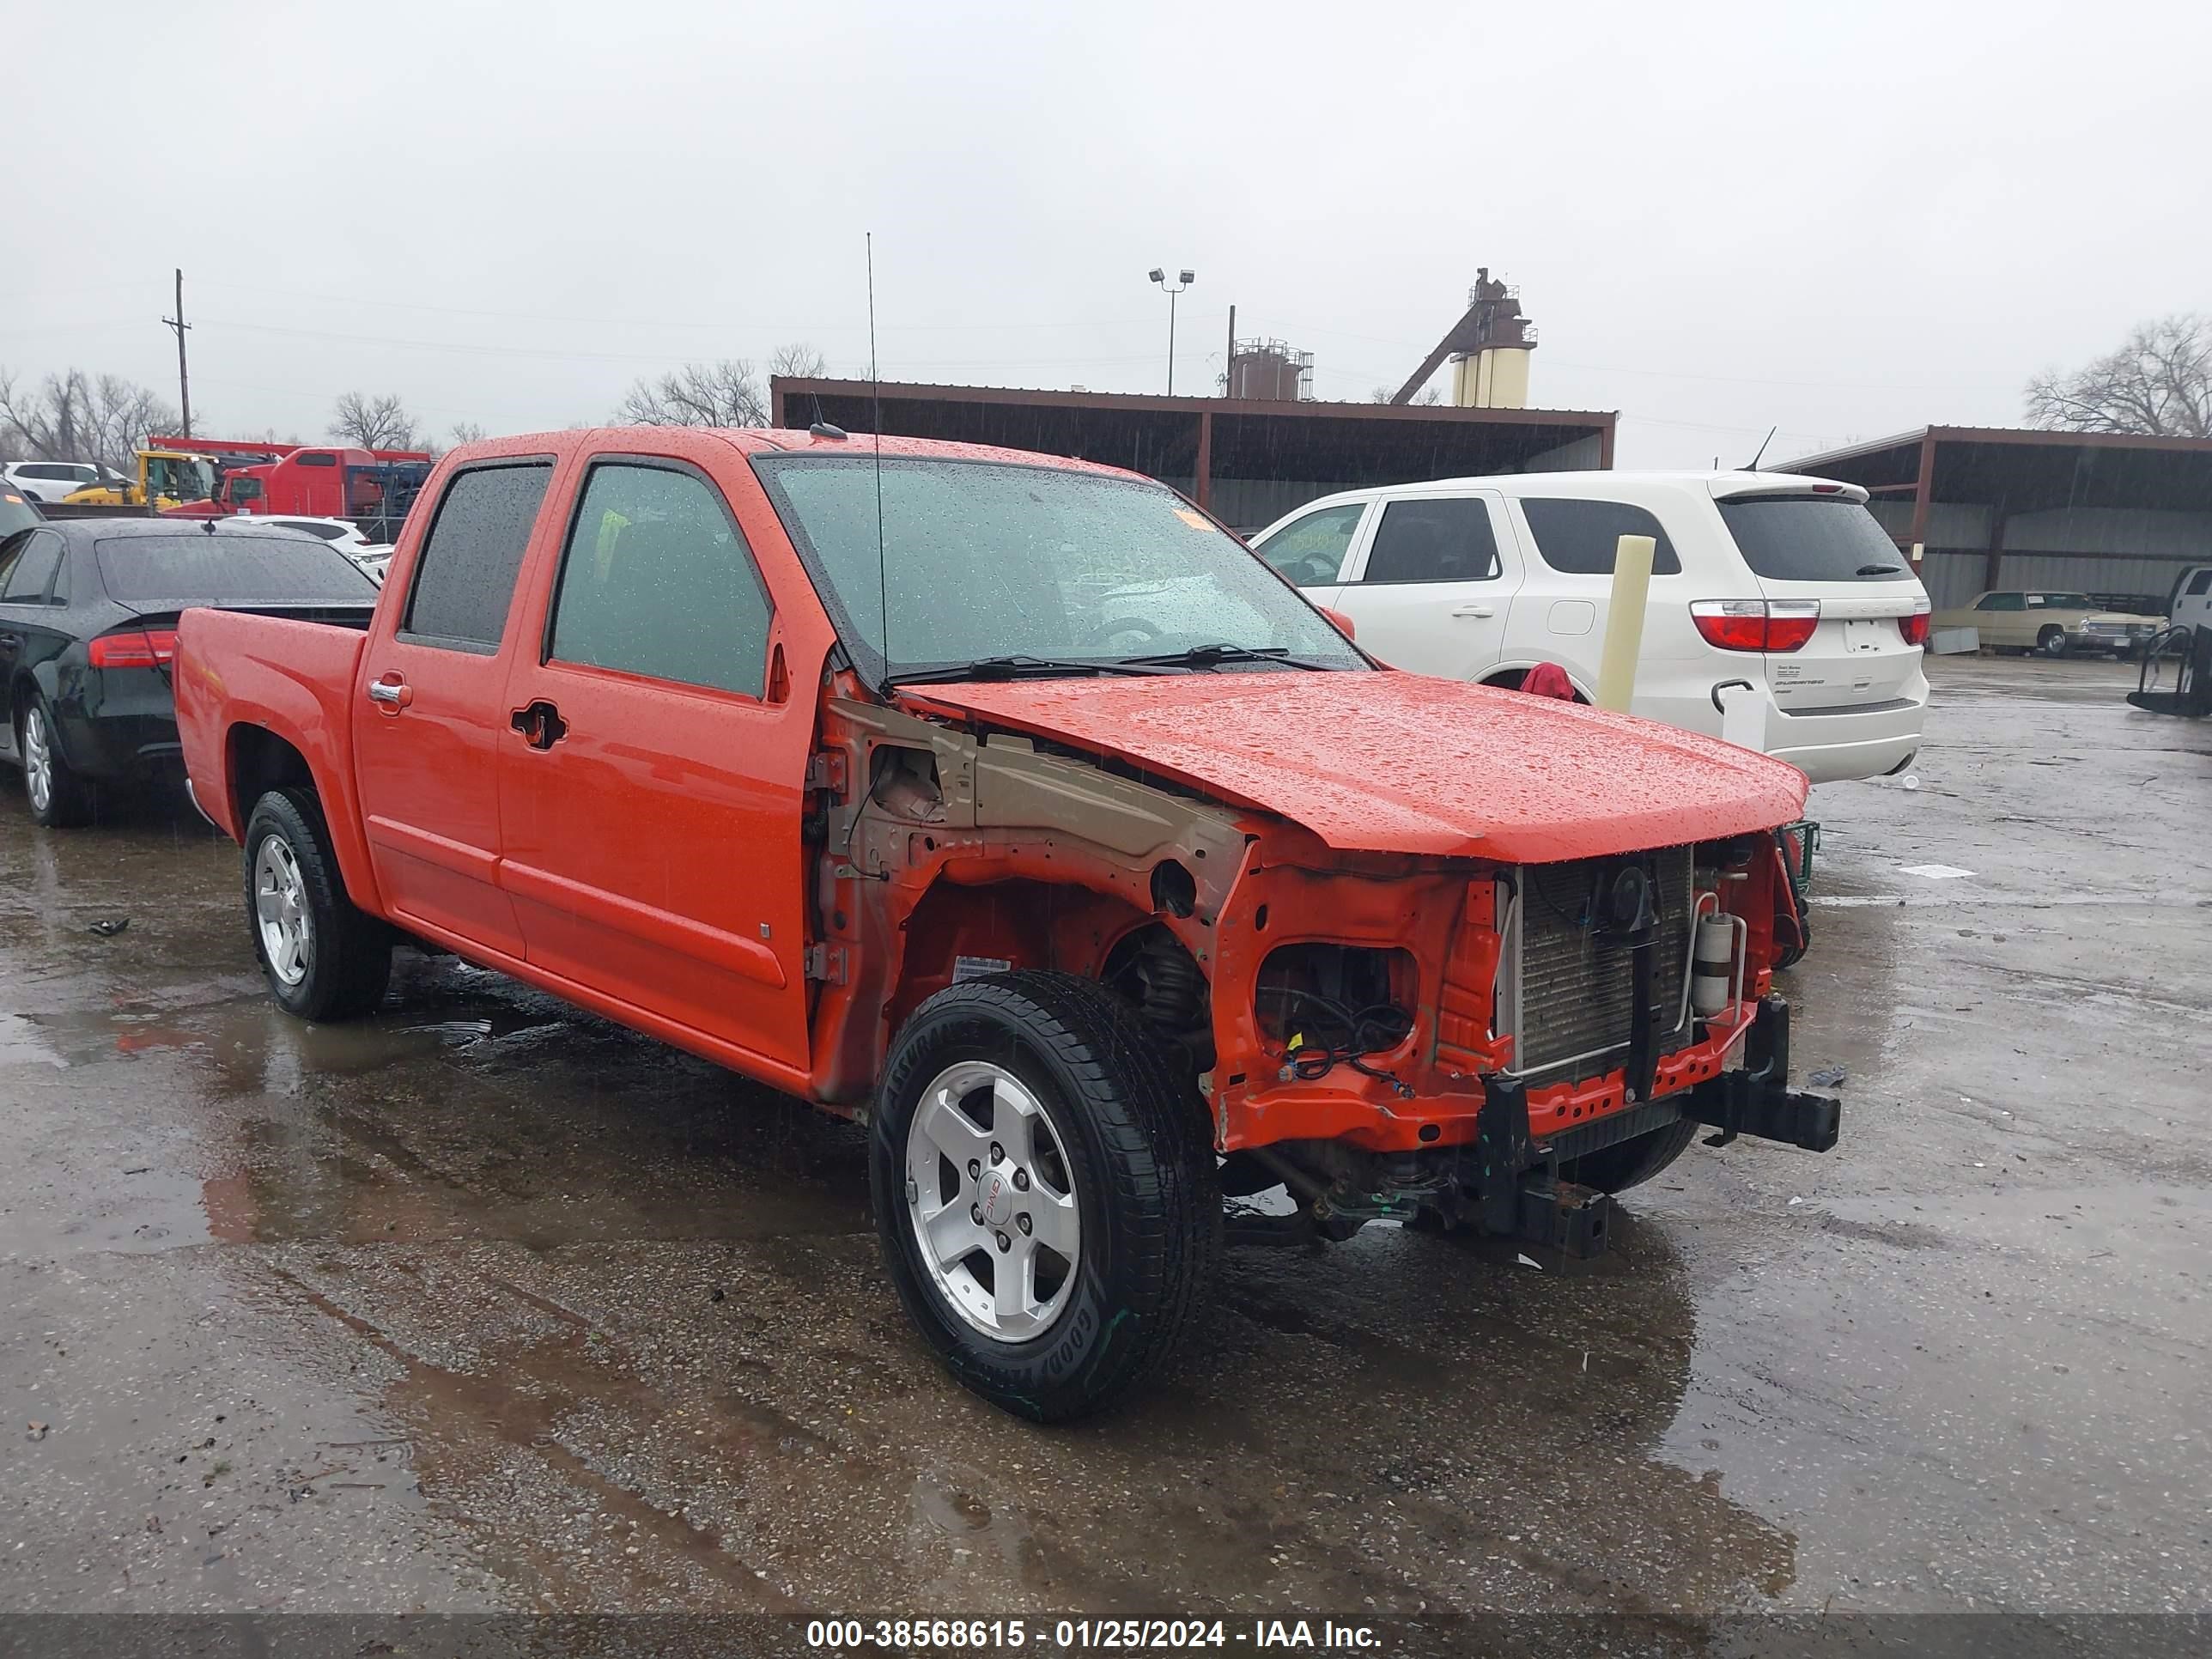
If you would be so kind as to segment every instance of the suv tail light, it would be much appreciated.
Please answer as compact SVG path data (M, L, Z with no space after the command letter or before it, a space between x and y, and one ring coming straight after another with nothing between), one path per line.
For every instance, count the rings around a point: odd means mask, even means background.
M100 669L146 668L166 665L173 659L177 647L178 633L173 629L133 629L95 636L88 644L88 658L90 666Z
M1747 652L1787 653L1800 649L1812 638L1820 621L1819 600L1713 600L1693 602L1690 609L1694 625L1707 643L1722 649Z
M1916 601L1914 613L1898 618L1901 635L1907 646L1925 647L1929 636L1931 623L1930 601L1923 598Z

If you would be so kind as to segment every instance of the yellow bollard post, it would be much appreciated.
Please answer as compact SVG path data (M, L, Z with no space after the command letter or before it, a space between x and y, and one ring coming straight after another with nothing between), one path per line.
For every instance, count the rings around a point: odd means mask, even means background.
M1597 707L1627 713L1631 707L1656 547L1653 537L1623 534L1619 539L1595 699Z

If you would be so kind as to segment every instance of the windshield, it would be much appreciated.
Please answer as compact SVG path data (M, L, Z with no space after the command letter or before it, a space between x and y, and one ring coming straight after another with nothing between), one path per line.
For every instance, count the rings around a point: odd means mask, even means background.
M206 459L155 455L148 458L148 487L150 494L183 501L205 499L213 493L213 467Z
M2087 611L2095 608L2087 594L2076 592L2053 592L2050 593L2033 593L2027 596L2027 604L2033 607Z
M355 564L323 541L296 534L193 534L174 536L150 535L105 538L97 544L97 561L105 590L114 599L140 611L170 610L195 605L264 605L271 606L370 605L376 597L376 586Z
M1788 497L1725 498L1719 502L1720 512L1748 566L1758 577L1776 580L1806 581L1896 580L1908 574L1905 556L1863 505L1838 497Z
M1268 653L1304 664L1354 670L1366 665L1340 635L1249 551L1166 488L1065 468L904 457L882 459L880 528L874 459L865 452L848 456L757 456L755 465L854 656L872 678L1010 656L1103 665L1209 647ZM1270 665L1234 659L1218 665L1243 669Z

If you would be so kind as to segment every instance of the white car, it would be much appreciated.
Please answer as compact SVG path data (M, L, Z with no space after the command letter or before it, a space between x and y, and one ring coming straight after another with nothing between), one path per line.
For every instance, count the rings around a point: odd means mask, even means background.
M308 515L274 515L240 514L218 519L216 522L227 528L278 528L303 532L325 540L348 554L357 556L361 550L374 544L354 522L340 518Z
M9 464L0 470L0 477L26 496L41 503L59 502L74 491L107 481L104 470L94 464L58 461L26 461Z
M1543 661L1563 667L1584 700L1595 692L1618 538L1649 534L1657 544L1632 710L1636 714L1717 737L1731 706L1730 735L1756 730L1761 748L1798 766L1815 783L1902 771L1918 750L1929 687L1923 666L1929 601L1905 558L1866 509L1864 489L1826 480L1773 473L1595 471L1476 477L1344 492L1305 505L1253 538L1256 551L1316 602L1352 619L1359 645L1398 669L1509 686Z

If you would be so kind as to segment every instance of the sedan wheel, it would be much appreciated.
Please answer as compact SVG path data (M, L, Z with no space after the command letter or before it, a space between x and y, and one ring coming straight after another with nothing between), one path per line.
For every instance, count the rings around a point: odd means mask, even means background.
M90 801L84 786L58 745L51 710L43 697L34 697L23 712L18 749L23 763L26 793L34 822L49 828L82 824L90 817Z
M50 808L52 793L52 751L42 711L34 707L27 713L23 730L23 745L27 788L33 811L43 816Z

